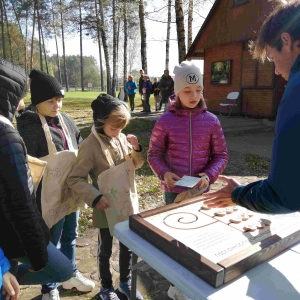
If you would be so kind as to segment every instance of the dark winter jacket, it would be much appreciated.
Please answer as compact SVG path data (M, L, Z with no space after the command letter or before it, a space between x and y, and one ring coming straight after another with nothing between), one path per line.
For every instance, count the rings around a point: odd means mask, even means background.
M174 90L174 82L171 76L167 76L163 75L162 76L159 82L160 92L161 92L162 100L163 103L167 103L169 97L173 94Z
M208 175L211 184L215 182L219 174L221 174L228 162L228 153L224 136L220 123L217 117L208 111L205 107L192 110L188 109L183 109L175 111L175 107L171 105L168 112L161 116L157 121L152 132L148 153L148 162L153 171L161 180L161 186L163 190L171 192L180 193L186 189L179 187L170 188L166 186L162 178L166 172L171 172L181 177L185 175L198 177L198 174L203 172Z
M28 165L27 153L25 145L23 140L14 128L0 120L0 228L0 246L9 259L27 256L34 270L40 270L46 266L48 259L47 246L49 242L49 231L37 207L33 188L33 184ZM11 121L15 112L20 99L24 94L27 78L23 69L6 61L1 58L0 63L0 114L6 117Z
M142 92L144 81L143 76L144 75L140 76L139 81L139 93L142 94L143 94L143 90Z
M155 96L159 95L160 91L161 90L155 90L155 88L159 88L159 82L155 82L152 84L153 92L154 96Z
M300 54L292 67L282 100L278 108L272 154L271 167L269 175L267 179L254 182L244 186L239 186L232 192L232 200L239 205L254 211L273 214L281 214L295 212L300 210L299 192L300 148L299 135L300 137L300 104L299 100L300 94Z
M152 84L150 80L148 79L145 83L145 80L143 84L143 89L146 88L146 94L149 95L152 93Z
M45 135L39 116L35 111L35 106L29 106L24 111L20 111L16 114L17 126L18 130L24 141L27 148L28 154L34 157L40 158L45 156L49 154L48 150L47 141ZM60 122L58 117L45 117L47 123L49 127L53 142L56 146L56 150L59 151L67 150L68 146L65 139ZM61 114L64 121L70 134L70 135L74 149L78 149L79 144L83 141L79 130L71 118L65 114ZM36 193L36 200L39 208L41 211L41 182Z

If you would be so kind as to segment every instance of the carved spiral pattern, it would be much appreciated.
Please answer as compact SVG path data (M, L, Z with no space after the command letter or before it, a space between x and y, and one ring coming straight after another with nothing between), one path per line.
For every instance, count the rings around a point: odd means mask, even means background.
M192 213L185 212L181 212L179 213L172 213L165 217L163 221L165 225L171 228L182 230L187 230L196 229L202 227L202 226L198 218L198 216Z

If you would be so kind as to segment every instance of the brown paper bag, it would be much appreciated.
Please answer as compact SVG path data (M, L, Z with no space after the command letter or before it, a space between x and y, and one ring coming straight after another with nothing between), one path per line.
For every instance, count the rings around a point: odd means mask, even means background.
M196 186L191 189L190 189L179 194L178 195L175 199L174 203L178 203L191 198L195 197L200 196L206 191L207 187L203 188L199 190L197 184Z

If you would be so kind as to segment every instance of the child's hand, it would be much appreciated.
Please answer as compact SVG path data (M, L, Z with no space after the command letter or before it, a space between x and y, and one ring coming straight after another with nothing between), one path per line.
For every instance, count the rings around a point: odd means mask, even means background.
M140 148L138 141L138 139L135 135L129 134L127 136L127 140L132 146L134 150L139 150Z
M175 174L171 172L166 172L164 175L164 180L168 187L173 187L175 186L175 182L181 179L180 177Z
M18 283L14 275L13 275L9 272L8 272L3 275L3 291L2 293L3 295L7 294L5 300L15 300L19 299L20 288Z
M100 211L102 211L110 207L109 203L105 197L103 195L98 203L97 202L96 208Z
M198 184L198 188L200 189L208 187L209 183L209 180L207 179L208 177L206 173L199 173L198 175L201 177L203 177ZM203 176L207 176L207 178L205 177Z

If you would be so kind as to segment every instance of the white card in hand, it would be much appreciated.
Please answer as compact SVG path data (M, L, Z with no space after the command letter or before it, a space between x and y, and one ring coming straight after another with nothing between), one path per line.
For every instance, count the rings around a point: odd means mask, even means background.
M199 177L185 176L184 175L181 179L176 182L175 183L176 186L181 186L191 188L192 188L202 179Z

